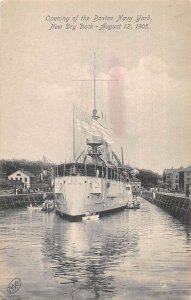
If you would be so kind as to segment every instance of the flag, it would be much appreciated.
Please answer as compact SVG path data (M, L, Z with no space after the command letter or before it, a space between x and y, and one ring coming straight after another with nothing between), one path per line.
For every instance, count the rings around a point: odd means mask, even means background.
M91 124L90 122L90 124L78 119L76 120L77 128L78 130L82 131L87 134L94 135L96 135L96 132L92 129Z
M75 108L75 112L76 120L77 129L87 134L94 135L95 135L96 132L92 129L91 124L92 120L90 116L85 112L83 110L79 108Z
M106 142L110 144L111 143L113 142L111 137L112 133L112 130L105 127L99 123L95 120L92 120L92 129L96 131L97 135L98 136L102 137Z

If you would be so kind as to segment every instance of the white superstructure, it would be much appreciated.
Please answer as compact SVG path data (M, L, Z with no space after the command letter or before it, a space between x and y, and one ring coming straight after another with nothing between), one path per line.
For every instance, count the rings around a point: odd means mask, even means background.
M83 216L88 212L102 213L108 211L121 209L126 206L128 202L132 200L132 192L129 175L125 169L121 166L116 166L113 162L109 162L106 158L110 157L109 147L105 141L103 141L99 138L94 137L91 139L87 139L87 150L84 161L83 163L74 162L76 163L63 164L58 166L58 175L55 179L55 189L56 209L58 213L72 217Z

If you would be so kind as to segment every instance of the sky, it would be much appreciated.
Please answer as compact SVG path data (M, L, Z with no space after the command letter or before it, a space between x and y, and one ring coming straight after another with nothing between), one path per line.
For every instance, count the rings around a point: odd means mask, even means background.
M90 113L93 108L93 57L96 52L96 78L103 81L96 81L96 97L98 114L103 115L107 125L113 129L113 149L120 156L121 145L123 147L125 162L134 167L148 169L161 173L166 168L185 166L191 165L191 50L190 28L191 22L190 1L165 0L119 1L112 0L96 1L92 0L48 1L29 1L14 0L1 2L1 27L0 36L1 40L0 97L1 104L0 119L0 158L41 160L43 155L51 161L57 162L72 160L72 110L73 104ZM131 24L132 29L99 30L102 24L120 24L116 22L119 15L126 17L133 17ZM55 21L49 22L50 17L70 17L68 24L77 26L76 30L64 29L67 22ZM148 29L135 29L137 15L149 18L142 23L150 25ZM93 22L95 15L102 17L113 17L113 21L104 20ZM97 26L92 29L79 29L81 23ZM51 24L62 25L62 29L54 29L50 30ZM80 152L80 134L76 133L78 139L76 148ZM83 22L79 19L85 15L91 19ZM121 27L130 21L122 21ZM76 23L71 18L78 16Z

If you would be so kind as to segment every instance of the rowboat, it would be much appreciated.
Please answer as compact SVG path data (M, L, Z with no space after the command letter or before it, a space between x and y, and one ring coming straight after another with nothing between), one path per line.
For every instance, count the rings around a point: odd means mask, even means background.
M134 198L133 200L128 202L126 208L129 209L139 209L140 207L140 200L139 202L138 197Z
M82 221L87 221L98 220L99 218L99 214L93 213L87 213L86 215L82 217Z
M55 205L53 200L45 200L45 202L44 202L42 207L41 210L46 212L50 212L54 210Z

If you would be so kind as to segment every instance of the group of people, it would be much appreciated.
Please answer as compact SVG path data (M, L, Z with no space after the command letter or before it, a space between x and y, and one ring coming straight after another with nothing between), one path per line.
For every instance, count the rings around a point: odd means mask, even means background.
M46 211L54 209L54 203L55 205L54 200L52 200L46 199L43 203L43 205L42 210Z

